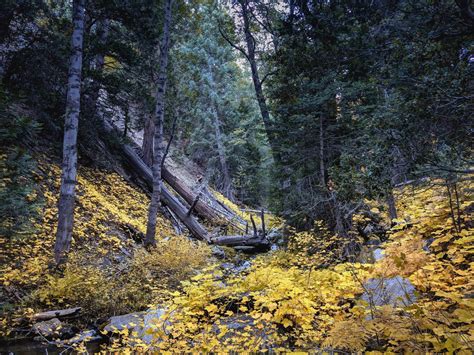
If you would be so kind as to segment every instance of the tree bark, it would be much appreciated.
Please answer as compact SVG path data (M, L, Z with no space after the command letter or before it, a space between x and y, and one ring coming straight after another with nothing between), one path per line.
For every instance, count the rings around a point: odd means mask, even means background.
M232 236L221 236L210 239L213 244L232 247L237 246L250 246L262 248L269 248L270 244L268 240L261 236L236 235Z
M142 148L143 155L143 159L147 165L152 166L153 160L153 144L155 125L152 117L148 117L146 120L144 128Z
M217 102L215 98L211 97L211 103L213 114L214 122L215 136L222 176L222 191L226 197L233 201L234 199L233 191L232 186L232 180L230 176L224 144L222 136L220 114L219 107ZM211 90L217 95L217 87L216 87L213 75L212 69L209 65L209 70Z
M326 179L325 176L326 172L325 165L325 161L324 140L324 125L323 118L321 115L320 120L320 127L319 138L320 148L319 152L320 166L320 182L323 189L327 189Z
M231 179L227 162L226 154L220 125L221 125L218 112L217 106L215 103L214 112L214 120L215 136L222 175L222 191L226 197L233 201L234 197L232 186L232 179Z
M170 209L184 225L188 228L192 235L199 239L204 240L209 242L210 238L206 229L192 216L188 215L188 209L175 197L172 194L165 186L162 186L160 197L162 202L170 208ZM153 175L151 169L145 164L132 147L127 145L123 146L123 150L128 160L135 169L144 179L151 189L153 186Z
M71 241L74 221L74 213L75 193L77 169L77 140L78 126L80 111L81 87L81 78L83 54L83 45L85 10L85 0L74 0L73 5L73 21L74 27L71 42L72 54L70 59L67 92L65 123L64 129L63 156L60 193L58 215L58 224L54 249L54 255L57 265L61 262L65 254L69 251Z
M163 128L165 100L165 95L167 79L167 75L168 53L170 37L171 14L171 6L172 0L165 0L163 32L160 54L160 62L159 73L157 82L156 103L154 118L155 127L153 145L153 162L152 166L153 180L153 186L151 200L148 213L147 229L145 239L145 245L155 245L156 223L160 200L162 187L161 164L163 156Z
M37 321L43 321L48 320L53 318L72 317L77 315L81 312L82 308L80 307L74 307L76 308L71 308L59 310L55 310L42 312L34 314L31 318L32 320Z
M389 215L391 221L397 219L397 212L394 195L393 196L393 191L390 189L387 194L387 200Z

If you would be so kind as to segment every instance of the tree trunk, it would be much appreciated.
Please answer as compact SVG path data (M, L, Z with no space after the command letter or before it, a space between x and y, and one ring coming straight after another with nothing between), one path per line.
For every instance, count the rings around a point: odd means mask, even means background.
M222 176L222 191L226 197L233 201L234 199L233 191L232 186L232 180L229 171L227 162L225 149L220 125L221 125L217 108L217 104L214 104L214 120L215 136L217 147Z
M80 112L81 82L85 8L85 0L75 0L73 4L73 21L74 27L71 42L72 54L70 59L68 81L63 148L63 156L60 193L58 215L58 224L54 249L54 255L56 263L60 263L64 256L69 251L72 234L74 219L74 208L77 167L77 142L78 124Z
M142 148L143 155L143 159L147 165L152 166L153 160L153 144L155 125L152 117L147 117L144 128Z
M209 242L209 235L205 228L194 218L187 214L188 210L177 198L173 196L171 192L164 186L162 186L160 197L163 203L169 207L170 209L190 231L195 237ZM129 162L150 187L153 188L153 175L151 169L145 164L132 147L127 145L123 147L123 151Z
M232 247L237 246L250 246L262 248L270 248L270 243L267 239L262 236L235 235L233 236L220 236L210 239L213 244Z
M394 192L390 189L387 194L387 200L389 215L391 221L397 219L397 211L395 203L395 199L393 193Z
M225 148L222 136L220 116L219 107L217 101L214 97L210 97L213 114L214 122L215 136L222 176L222 191L226 197L233 201L234 197L232 189L232 180L230 176L226 155ZM208 65L210 80L211 91L216 94L218 94L213 75L212 69L210 65Z
M43 321L48 320L54 318L73 317L78 315L81 312L82 308L80 307L74 307L76 308L72 308L57 310L47 311L34 314L31 318L32 320L37 321Z
M326 168L325 170L324 139L324 125L323 118L321 115L320 120L320 127L319 138L320 148L319 152L320 166L320 182L323 189L326 189L327 187L325 175Z
M148 213L148 218L146 235L145 240L145 245L155 245L156 222L161 195L162 184L161 169L161 164L163 156L163 128L165 100L165 96L167 77L168 52L170 39L171 9L171 4L172 0L165 0L163 32L163 36L160 51L160 60L159 73L158 77L154 118L155 127L153 145L153 162L152 166L153 180L153 186L151 200Z
M257 100L268 139L274 155L277 152L275 142L269 111L264 94L263 95L262 83L259 76L255 52L255 40L252 34L250 27L248 0L238 0L241 7L242 18L244 25L244 32L247 49L247 56L251 69L252 78Z

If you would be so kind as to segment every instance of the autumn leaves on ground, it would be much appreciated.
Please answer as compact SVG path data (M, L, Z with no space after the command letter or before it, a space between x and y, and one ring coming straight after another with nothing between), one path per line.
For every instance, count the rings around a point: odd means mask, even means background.
M366 261L344 262L344 245L320 223L315 223L314 230L297 233L287 229L287 247L254 258L247 269L237 272L225 268L225 264L244 257L226 249L226 260L216 260L207 244L176 235L169 221L160 216L158 245L148 252L136 242L136 233L144 233L148 197L113 172L82 167L79 171L79 195L72 253L61 270L52 267L51 247L54 241L56 199L59 180L59 167L41 156L35 178L39 187L31 200L42 199L42 205L33 235L27 239L13 240L2 239L2 298L7 299L11 309L5 308L2 323L3 336L27 328L33 314L45 310L82 307L81 317L66 321L78 329L101 328L110 316L135 312L157 307L166 311L148 325L147 333L153 340L143 341L134 330L135 325L101 332L109 340L102 345L103 349L116 350L228 351L235 350L313 351L319 349L436 352L470 352L473 338L471 323L474 306L471 296L473 289L472 273L473 233L467 213L472 199L472 185L463 182L457 186L459 205L450 205L446 186L434 181L397 190L396 198L400 216L390 229L384 207L371 201L372 211L354 217L354 230L366 228L377 216L382 227L387 228L386 240L381 246L384 256L374 263ZM399 295L399 302L384 304L373 301L380 289L367 290L369 280L390 280L396 277L406 278L416 290L409 295ZM84 343L75 343L75 349L83 349Z

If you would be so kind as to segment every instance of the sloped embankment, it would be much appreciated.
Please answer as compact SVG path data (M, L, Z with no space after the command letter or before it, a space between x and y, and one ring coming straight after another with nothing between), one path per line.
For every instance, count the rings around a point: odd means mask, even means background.
M167 292L177 289L181 281L188 278L209 262L210 248L203 243L190 240L184 236L178 236L171 222L161 214L158 218L157 236L158 244L155 250L147 251L138 243L145 232L149 199L147 195L127 182L114 172L80 166L78 173L78 185L73 240L68 262L59 270L52 265L52 257L57 217L57 201L60 179L60 167L54 160L42 155L37 157L38 168L34 175L38 187L30 197L40 203L39 218L32 221L32 233L20 239L0 238L1 281L0 296L2 300L1 331L3 335L29 331L29 323L34 313L45 310L82 306L82 317L68 321L76 328L96 325L111 315L146 309L147 305L158 297L166 298Z

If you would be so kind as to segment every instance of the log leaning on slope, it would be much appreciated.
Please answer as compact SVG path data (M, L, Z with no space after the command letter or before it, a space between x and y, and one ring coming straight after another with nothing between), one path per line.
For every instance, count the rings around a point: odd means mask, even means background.
M174 196L171 193L165 186L162 186L161 199L164 204L168 206L171 210L191 232L196 238L210 242L210 237L207 231L193 216L188 214L188 209ZM153 178L151 169L147 166L134 150L133 148L128 145L123 145L122 149L129 162L150 187L152 186Z
M196 238L201 239L213 244L233 246L253 246L259 248L267 249L269 244L264 235L258 236L254 221L252 220L254 231L253 236L244 235L234 236L226 236L216 237L211 240L211 236L205 228L190 214L190 210L185 207L165 186L162 186L161 201L170 208L170 210L174 213ZM122 152L136 173L141 176L151 189L153 178L151 169L147 165L130 145L120 145ZM104 120L104 127L107 132L113 132L114 130L111 124ZM199 205L195 198L191 205L195 204L195 208Z
M194 209L199 216L211 222L218 223L221 219L219 215L209 206L203 201L199 200L195 203L196 199L196 194L184 184L181 180L171 173L167 167L163 165L162 172L162 176L164 180L190 205L195 204Z
M170 208L170 210L174 213L196 238L210 242L210 237L208 231L192 216L187 214L188 210L165 186L162 186L161 201ZM120 145L122 152L127 159L129 163L138 175L142 177L149 187L151 188L153 180L152 171L145 163L130 145L124 144L126 145ZM103 127L107 133L112 133L115 131L112 125L107 120L103 120Z

